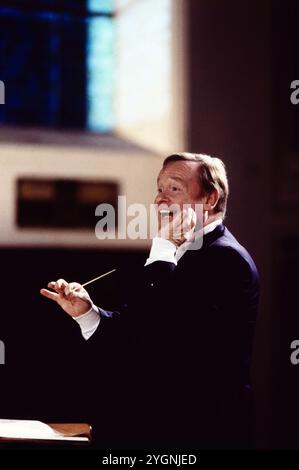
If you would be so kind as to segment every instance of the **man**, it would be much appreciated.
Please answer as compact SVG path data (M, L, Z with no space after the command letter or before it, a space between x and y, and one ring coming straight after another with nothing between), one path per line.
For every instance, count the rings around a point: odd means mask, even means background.
M102 331L119 323L117 340L112 348L117 354L127 377L127 394L123 404L129 413L125 431L129 447L158 447L236 448L249 446L249 365L254 323L258 309L259 287L258 274L253 260L223 224L228 194L228 184L224 165L219 159L200 154L178 153L166 158L158 177L158 188L155 202L158 206L159 229L158 237L154 238L150 254L144 266L125 270L123 291L110 311L95 306L84 288L79 283L68 283L63 279L47 284L55 293L42 288L41 293L56 302L79 323L84 337L100 344ZM203 235L202 246L195 250L192 242L198 223L196 207L199 203L203 208ZM166 221L162 214L167 207L170 211ZM176 213L171 210L173 206L181 208ZM131 326L128 332L125 326L129 321Z

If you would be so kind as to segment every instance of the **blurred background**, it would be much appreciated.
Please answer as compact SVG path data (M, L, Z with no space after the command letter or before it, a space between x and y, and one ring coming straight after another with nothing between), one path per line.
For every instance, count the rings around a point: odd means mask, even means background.
M262 297L255 342L253 372L256 400L256 442L260 448L292 448L298 445L298 381L299 367L290 363L290 343L299 337L297 290L299 251L298 207L299 203L299 107L290 102L291 82L299 78L299 3L295 0L63 0L0 1L0 80L4 83L5 103L0 105L0 257L1 282L0 339L5 342L5 365L0 365L0 416L7 417L41 419L47 421L88 421L104 429L107 376L116 390L121 390L120 378L101 369L108 345L103 338L102 357L90 354L72 321L39 294L39 289L58 277L83 282L116 266L146 259L150 240L100 240L95 237L95 207L102 202L116 203L117 195L126 195L128 204L135 202L149 204L154 198L157 174L165 155L179 151L206 153L222 158L227 167L231 189L226 224L248 249L257 263L262 278ZM112 278L90 288L95 303L108 307L116 287ZM113 447L113 428L110 443Z

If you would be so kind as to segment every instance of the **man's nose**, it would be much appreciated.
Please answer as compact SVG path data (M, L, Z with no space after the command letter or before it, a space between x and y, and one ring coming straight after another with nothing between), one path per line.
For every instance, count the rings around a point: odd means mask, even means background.
M155 199L155 203L159 205L163 203L165 204L169 204L170 203L170 199L166 192L162 191L158 193Z

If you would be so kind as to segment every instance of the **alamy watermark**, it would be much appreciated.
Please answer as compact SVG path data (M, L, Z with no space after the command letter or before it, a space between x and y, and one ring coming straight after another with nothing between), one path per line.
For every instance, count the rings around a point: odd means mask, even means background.
M188 249L192 250L196 250L201 248L203 240L203 221L204 205L200 203L192 204L173 204L169 205L163 204L152 204L148 207L140 203L127 204L126 196L118 196L117 208L107 203L99 204L96 208L95 215L100 218L95 227L95 234L98 239L129 239L133 240L142 239L151 239L157 236L161 236L167 239L179 239L184 238L188 243ZM116 215L118 223L116 224Z
M290 356L290 362L294 365L298 365L299 363L299 340L293 340L290 345L290 347L293 351Z
M290 96L290 100L293 105L297 105L299 102L299 80L293 80L290 85L290 88L294 90L291 94Z
M0 80L0 104L5 104L5 86L4 82Z
M5 363L5 346L4 342L0 340L0 365L4 365Z

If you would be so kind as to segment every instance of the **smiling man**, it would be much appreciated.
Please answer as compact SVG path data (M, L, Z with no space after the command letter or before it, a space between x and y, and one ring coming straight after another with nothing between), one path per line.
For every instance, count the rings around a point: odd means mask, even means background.
M127 268L121 273L124 285L118 301L108 310L95 306L86 290L79 283L69 283L62 279L48 284L53 291L42 289L41 293L59 304L80 326L84 338L93 343L101 344L101 333L120 318L122 342L118 338L113 347L127 373L127 394L122 406L127 410L127 423L121 423L127 447L235 448L250 447L250 387L249 372L252 340L259 299L259 282L257 270L251 257L224 225L228 193L228 185L225 167L221 160L202 154L178 153L166 158L158 177L158 186L155 201L158 206L159 229L158 236L153 239L151 250L144 266ZM199 249L192 249L192 236L196 231L199 223L196 210L197 204L202 204L202 242ZM128 331L125 321L134 318L134 328ZM99 370L103 359L99 358Z

